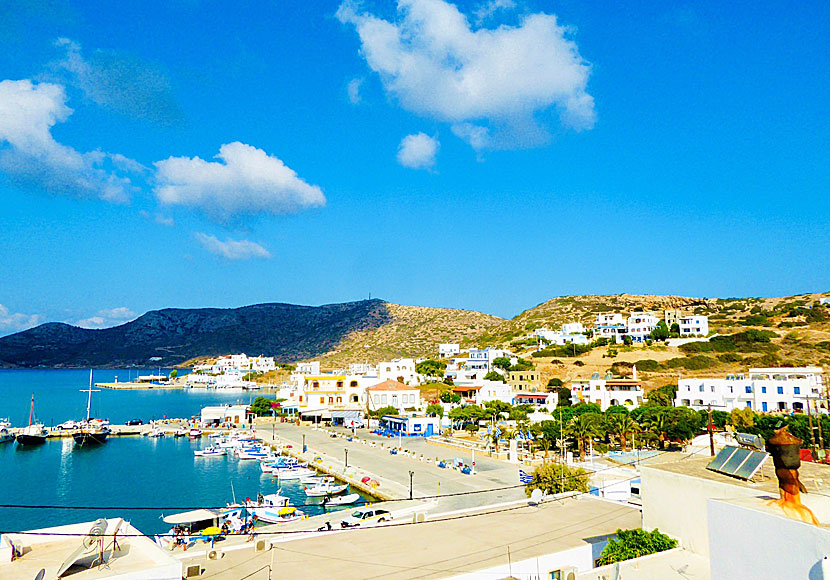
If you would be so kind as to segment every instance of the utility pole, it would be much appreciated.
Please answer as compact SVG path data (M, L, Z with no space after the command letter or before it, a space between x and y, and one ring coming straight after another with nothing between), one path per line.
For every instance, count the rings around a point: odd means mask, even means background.
M345 456L345 469L347 469L349 465L348 464L348 452L349 452L348 448L344 448Z
M815 438L814 429L811 411L810 406L810 398L808 393L806 398L808 419L810 431L811 443L811 450L813 459L817 459L817 454L815 446Z
M708 406L708 416L707 429L709 437L710 449L710 454L713 458L715 455L714 445L713 430L713 421L712 408L711 403Z
M409 495L409 499L412 500L413 498L413 481L414 471L410 470L409 472L410 480Z

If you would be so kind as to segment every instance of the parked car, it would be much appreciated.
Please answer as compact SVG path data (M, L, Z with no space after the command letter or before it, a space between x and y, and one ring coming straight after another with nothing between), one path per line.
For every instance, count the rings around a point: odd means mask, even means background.
M78 423L72 420L71 420L64 422L56 426L57 429L62 430L71 430L76 428L80 425Z
M365 423L360 419L356 419L358 420L353 420L349 422L346 426L349 428L360 429L362 429L366 427Z
M391 520L392 516L389 511L382 509L378 509L371 507L359 508L341 522L341 528L355 527L359 526L363 523L373 520L380 522Z
M133 419L126 422L126 425L130 426L141 425L144 423L141 419Z

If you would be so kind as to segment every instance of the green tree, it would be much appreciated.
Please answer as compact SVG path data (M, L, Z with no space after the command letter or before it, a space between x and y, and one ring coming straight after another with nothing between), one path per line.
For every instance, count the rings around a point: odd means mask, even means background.
M646 395L648 401L664 407L673 406L677 390L677 385L668 384L651 391Z
M623 530L618 529L616 533L617 537L610 540L602 552L597 565L602 566L635 558L671 549L677 547L677 541L655 529L650 532L640 529Z
M612 433L617 436L622 451L627 451L627 442L633 433L639 431L639 424L631 418L628 414L616 413L612 413L606 417L606 422L609 433Z
M534 365L528 361L520 358L515 365L511 365L508 370L513 371L528 371L534 369Z
M668 439L684 442L689 441L700 433L702 427L699 415L692 409L685 407L674 407L667 410L669 420L666 433Z
M673 323L670 328L670 333L679 335L680 330L679 323Z
M273 399L260 396L258 396L251 405L251 412L258 416L269 415L272 413L272 403L277 402L277 399Z
M585 450L590 441L602 434L600 426L601 419L601 415L594 413L586 413L573 417L565 429L566 434L576 439L580 458L580 462L585 460Z
M493 400L484 402L484 409L486 414L494 419L494 420L500 417L502 413L507 413L509 414L512 409L512 405L498 400Z
M448 390L441 393L439 397L440 401L446 403L459 403L461 400L461 396L455 393L450 390Z
M169 377L170 379L174 379L177 378L178 374L178 370L174 369L172 370L171 371Z
M376 417L381 418L386 415L398 415L399 413L397 407L391 406L386 406L379 409L373 412Z
M730 412L729 423L738 431L745 431L755 425L756 415L752 409L748 407L740 409L734 409Z
M421 362L416 365L416 372L422 375L436 377L442 377L447 366L445 362L432 360L433 359L428 359Z
M505 371L509 370L511 366L511 362L510 358L502 356L503 357L498 357L494 359L492 363L494 367L500 368Z
M557 407L571 407L572 401L572 397L570 389L566 387L561 387L557 389L558 400Z
M580 402L572 407L573 413L574 415L578 415L586 413L593 413L600 414L602 413L601 408L598 404L594 403L590 403Z
M607 415L611 413L622 413L628 415L629 413L628 408L622 405L611 405L606 409L605 414Z
M663 449L668 432L668 428L670 420L669 415L666 409L661 407L647 408L641 420L641 425L649 432L656 436L659 442L660 449Z
M563 386L563 382L560 378L556 378L554 377L549 380L547 384L547 387L549 387L549 390L554 390L556 389L551 389L551 387L557 388Z
M565 465L557 463L545 463L536 467L532 475L533 479L525 488L528 498L534 489L540 489L547 494L554 494L572 491L586 493L589 488L589 475L587 471L581 468L570 468Z
M426 410L426 414L430 416L436 416L442 418L444 414L444 407L437 403L432 403L427 406Z
M670 330L664 321L660 320L655 328L651 331L650 336L653 340L658 340L662 341L668 339L670 334Z
M493 381L497 381L506 382L506 379L504 375L494 370L489 372L484 376L484 380Z

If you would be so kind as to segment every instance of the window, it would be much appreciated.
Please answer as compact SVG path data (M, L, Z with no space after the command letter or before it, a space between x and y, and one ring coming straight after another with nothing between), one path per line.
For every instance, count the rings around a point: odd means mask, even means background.
M337 389L342 389L344 384L343 381L337 381L336 386Z
M751 386L746 386L745 388L745 392L748 394L751 394L753 391Z
M337 403L342 403L342 397L338 396L336 400Z
M319 389L319 383L318 381L314 381L313 384L313 388L315 389Z
M301 394L299 397L299 402L302 403L303 401L303 397Z
M767 402L762 402L762 410L763 412L767 412L768 408L768 406Z
M333 404L334 402L334 397L330 397L332 396L328 397L328 402L329 404Z
M704 392L704 385L700 385L699 387L699 391L702 392Z
M777 389L777 393L779 394L783 394L783 388L782 386L778 386Z
M764 386L761 387L761 392L764 393L768 392L767 391L766 387Z
M800 387L794 387L794 393L795 395L799 395L800 393Z
M320 404L325 404L325 397L322 397L321 395L320 400Z
M747 401L746 403L746 407L748 408L752 408L752 406L751 401Z
M358 382L356 381L351 381L350 383L350 387L356 387L358 386Z

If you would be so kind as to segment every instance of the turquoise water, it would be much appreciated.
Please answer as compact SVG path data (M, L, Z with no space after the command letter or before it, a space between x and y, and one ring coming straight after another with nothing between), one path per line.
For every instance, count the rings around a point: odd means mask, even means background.
M0 532L24 530L92 520L102 517L125 517L144 533L151 534L167 531L170 527L161 521L161 516L200 507L220 507L237 499L277 492L277 486L270 475L262 474L257 461L242 461L232 458L195 458L193 450L209 445L208 439L122 437L110 438L104 446L75 449L71 439L51 440L42 446L24 449L13 443L0 444L0 504L79 507L83 510L0 508ZM0 417L9 416L14 426L28 422L28 404L33 391L36 398L36 413L47 425L85 416L86 396L78 391L88 383L88 371L54 370L0 371ZM250 400L251 396L188 389L184 390L120 391L105 390L93 394L94 414L120 424L132 418L190 417L206 405ZM307 499L299 482L282 482L282 492L306 513L314 515L328 511L318 505L319 500ZM96 371L94 380L102 382L126 376L127 371Z

